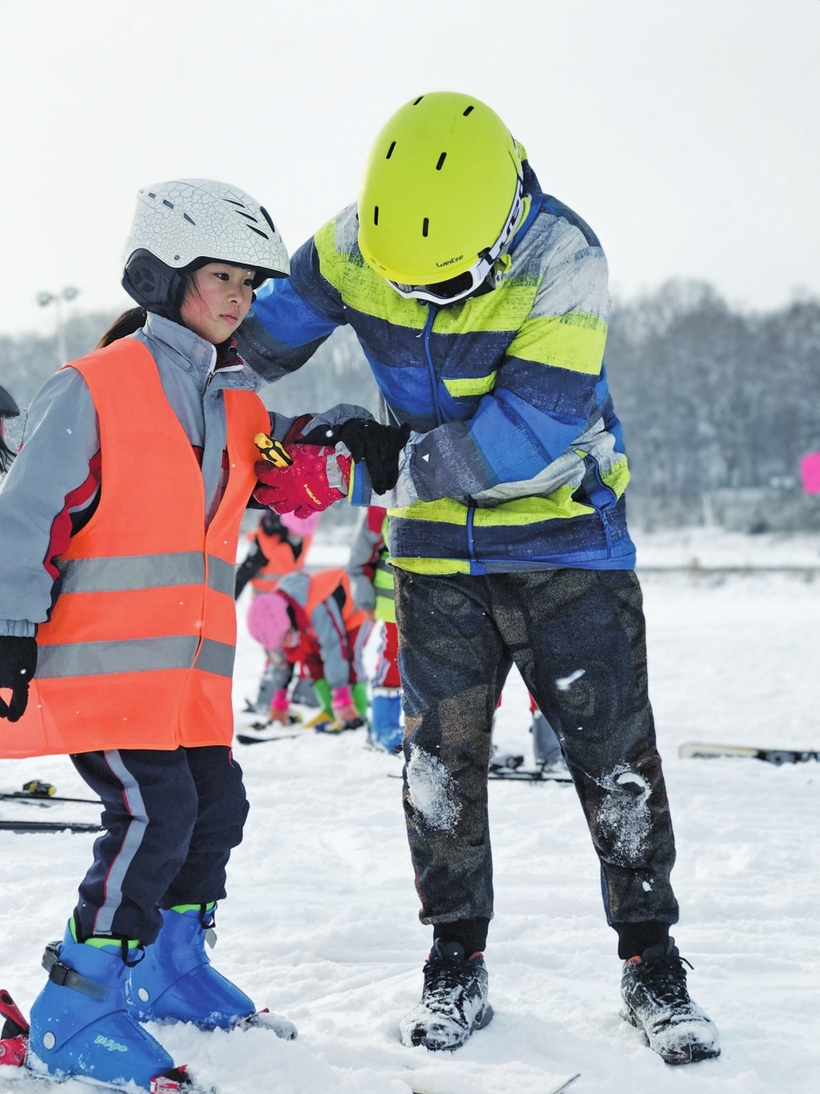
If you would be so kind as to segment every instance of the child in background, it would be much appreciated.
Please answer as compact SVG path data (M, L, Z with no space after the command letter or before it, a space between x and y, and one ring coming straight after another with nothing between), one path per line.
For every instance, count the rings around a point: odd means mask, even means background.
M353 729L366 725L367 692L361 655L369 632L368 613L358 610L354 602L349 579L345 569L329 569L310 574L303 570L295 571L281 579L274 593L256 596L247 615L250 634L265 647L271 665L274 687L271 709L271 723L287 724L290 716L288 689L295 663L307 668L329 724L340 730Z
M371 504L362 515L351 549L348 565L348 572L357 606L371 614L374 622L369 642L376 650L375 666L370 677L371 695L371 713L369 729L369 741L374 747L400 755L403 733L401 698L401 683L398 664L398 634L396 625L394 584L387 543L387 510Z
M255 532L249 533L248 538L252 543L249 553L237 569L235 595L236 600L250 581L254 597L262 593L274 592L280 579L286 574L302 568L305 564L321 515L317 513L301 519L291 512L280 515L266 510ZM275 687L273 680L275 673L269 657L265 663L255 702L245 699L245 713L269 715ZM315 708L319 704L309 677L300 675L292 690L293 700Z

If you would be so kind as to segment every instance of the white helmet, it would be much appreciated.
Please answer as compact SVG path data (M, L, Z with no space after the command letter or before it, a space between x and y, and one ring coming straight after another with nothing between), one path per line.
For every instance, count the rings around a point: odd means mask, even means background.
M212 180L184 179L174 180L143 188L138 192L135 216L126 245L123 285L127 292L146 309L177 320L187 282L186 275L209 261L222 261L256 270L254 289L270 277L283 277L289 274L289 262L286 248L267 211L250 195L236 187Z

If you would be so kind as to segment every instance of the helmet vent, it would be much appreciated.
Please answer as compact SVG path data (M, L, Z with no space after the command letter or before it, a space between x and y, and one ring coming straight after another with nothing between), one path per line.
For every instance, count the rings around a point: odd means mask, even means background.
M468 116L474 109L474 107L475 106L471 105L465 109L463 113L463 116Z
M374 225L378 226L379 216L379 207L374 205Z
M191 224L195 226L195 222L187 213L183 213L183 218Z
M246 206L241 202L225 197L225 202L236 207L235 212L247 221L253 221L253 224L246 225L249 229L267 241L270 237L266 232L254 226L259 223L256 217L245 211ZM262 209L266 219L274 232L272 223L268 214Z
M446 152L442 152L437 162L436 166L436 170L439 171L441 170L444 164L447 154Z
M268 212L264 206L260 206L260 211L271 230L271 232L275 234L276 230L273 222Z
M397 142L393 140L390 145L385 159L390 159L394 150Z
M422 229L422 234L424 238L428 237L429 231L429 218L425 217L423 220Z
M417 105L421 102L424 97L425 96L421 96L414 100L413 105Z
M166 199L163 199L163 205L172 210L174 209L174 204Z

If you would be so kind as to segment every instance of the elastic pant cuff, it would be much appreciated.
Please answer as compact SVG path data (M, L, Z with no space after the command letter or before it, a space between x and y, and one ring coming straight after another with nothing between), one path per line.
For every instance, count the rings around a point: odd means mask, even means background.
M446 942L457 942L461 944L465 953L468 957L474 953L485 951L490 918L481 917L438 924L434 924L434 940L440 939Z
M613 923L612 925L618 934L619 941L618 950L618 957L624 960L643 954L648 948L658 945L664 946L669 935L670 925L653 921L634 923Z

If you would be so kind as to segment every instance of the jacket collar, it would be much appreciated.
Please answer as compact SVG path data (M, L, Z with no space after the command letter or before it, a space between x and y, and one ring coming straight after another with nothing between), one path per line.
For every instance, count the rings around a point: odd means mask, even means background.
M238 355L227 367L216 370L217 351L215 346L186 327L149 311L142 331L147 341L156 343L176 365L195 377L200 387L204 388L215 374L224 382L219 386L239 387L255 389L257 385L245 363Z

